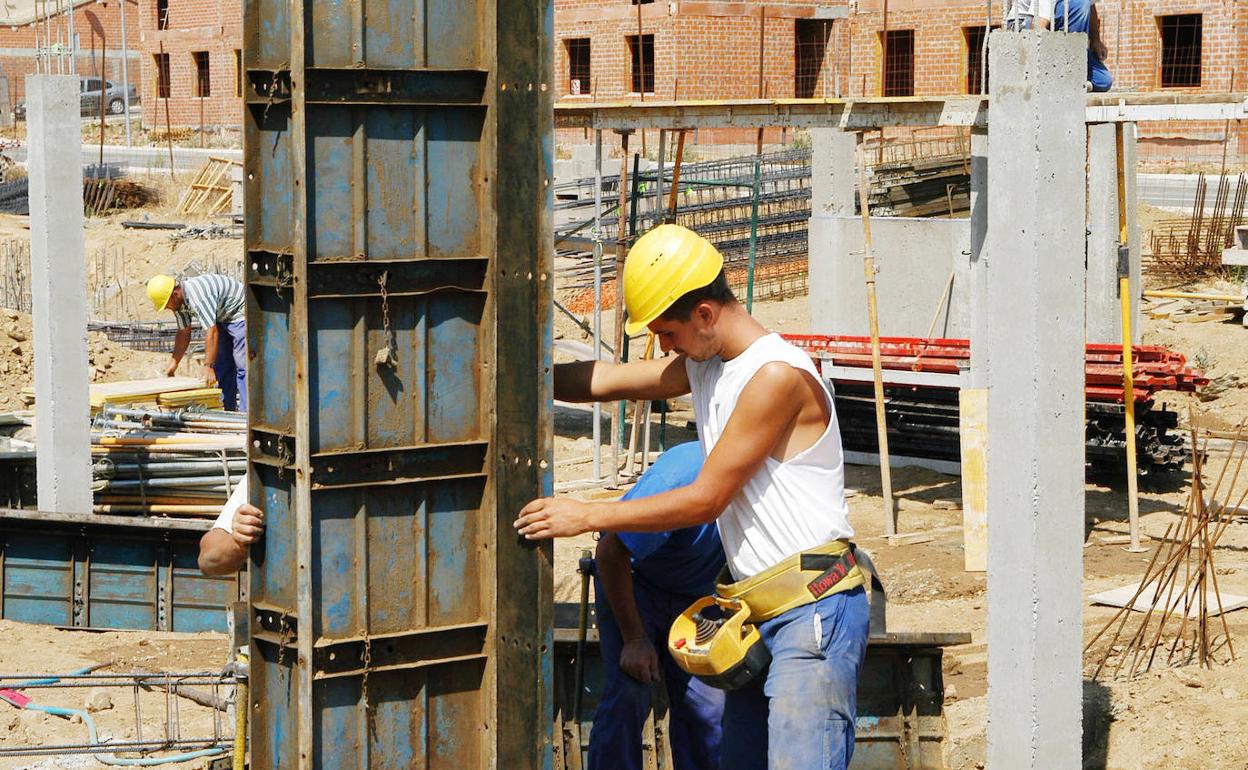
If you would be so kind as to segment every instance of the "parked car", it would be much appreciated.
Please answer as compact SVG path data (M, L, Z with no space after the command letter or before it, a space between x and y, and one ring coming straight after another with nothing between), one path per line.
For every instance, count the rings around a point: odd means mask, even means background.
M120 84L90 76L80 76L80 114L85 115L99 115L102 99L107 114L116 115L124 114L127 95ZM24 120L26 116L26 106L24 102L18 102L14 109L15 119ZM128 90L128 99L131 106L138 104L138 97L136 87L131 85Z

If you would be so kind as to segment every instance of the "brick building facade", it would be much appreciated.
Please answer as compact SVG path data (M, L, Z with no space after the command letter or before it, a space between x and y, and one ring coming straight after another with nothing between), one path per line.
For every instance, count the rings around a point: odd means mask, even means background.
M50 43L68 46L70 1L63 2L64 12L44 19L45 5L34 0L7 0L0 12L0 73L8 78L10 104L24 100L24 76L38 72L37 60L40 55L46 56ZM81 75L101 76L120 84L122 80L122 0L74 0L73 5L73 32L76 39L76 72ZM129 54L128 76L131 86L139 86L141 57L138 49L140 0L125 0L127 49ZM41 14L37 19L36 6ZM54 63L51 71L57 71Z
M164 125L166 102L171 126L239 127L242 122L241 44L242 38L242 0L140 0L140 46L142 53L141 97L144 105L145 125L159 127Z
M555 0L557 94L561 100L601 101L624 98L691 99L775 98L896 95L926 96L980 92L983 35L988 24L987 4L979 0L889 0L885 46L884 0L770 0L766 2L650 2L634 0ZM1217 0L1100 0L1098 7L1116 90L1139 91L1210 92L1243 91L1248 83L1248 2ZM1226 125L1187 122L1141 126L1142 152L1199 153L1221 143ZM991 25L1000 25L1004 2L994 0ZM583 141L583 132L562 132L561 141ZM887 67L880 66L887 50Z

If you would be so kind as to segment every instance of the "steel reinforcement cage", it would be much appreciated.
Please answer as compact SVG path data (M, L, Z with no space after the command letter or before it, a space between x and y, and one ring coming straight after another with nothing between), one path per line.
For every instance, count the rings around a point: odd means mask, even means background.
M510 524L525 501L552 491L551 396L552 0L352 0L346 3L248 0L244 4L245 163L251 499L266 510L267 536L251 557L251 768L535 768L550 765L552 638L551 549L520 543Z

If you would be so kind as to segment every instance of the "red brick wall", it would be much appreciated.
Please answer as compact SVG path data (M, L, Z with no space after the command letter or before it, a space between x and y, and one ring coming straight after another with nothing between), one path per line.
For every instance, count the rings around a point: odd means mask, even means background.
M76 69L79 74L104 76L121 84L121 0L78 0L73 12L74 30L79 42ZM45 46L46 24L27 23L0 26L0 49L6 49L6 55L0 56L0 72L9 78L10 99L14 102L24 100L24 77L37 72L35 55L37 46ZM140 0L127 0L126 10L127 42L131 55L128 75L132 85L138 86L139 72L138 51ZM68 13L52 20L53 39L59 33L62 40L67 40Z
M165 108L168 102L169 121L172 126L198 127L202 119L205 126L237 127L242 123L242 98L237 95L235 50L241 48L242 32L242 0L169 0L168 29L157 29L156 0L141 0L141 46L143 53L140 89L144 105L144 124L148 127L163 127L166 121ZM157 99L154 55L162 51L170 56L170 99ZM196 68L192 52L208 52L211 96L202 99L195 96Z

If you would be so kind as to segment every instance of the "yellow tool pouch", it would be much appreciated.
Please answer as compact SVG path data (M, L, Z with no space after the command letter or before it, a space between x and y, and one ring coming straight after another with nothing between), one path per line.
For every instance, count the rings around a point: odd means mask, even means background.
M730 690L743 686L765 670L771 657L755 625L825 596L861 586L866 582L849 541L837 540L795 555L748 579L732 583L718 583L715 595L698 600L674 621L669 634L668 649L676 663L686 672L715 687Z

